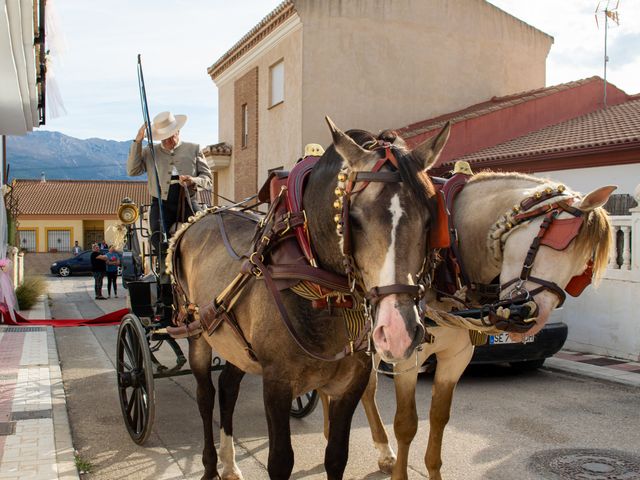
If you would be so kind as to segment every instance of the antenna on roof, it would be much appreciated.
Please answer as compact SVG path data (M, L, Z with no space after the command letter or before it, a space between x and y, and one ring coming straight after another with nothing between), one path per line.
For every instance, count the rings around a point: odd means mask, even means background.
M607 108L607 64L609 60L607 53L607 35L609 24L609 20L612 20L618 27L620 23L618 11L620 0L616 1L615 7L610 8L611 0L606 0L606 5L601 9L601 5L605 3L603 0L599 1L595 11L595 18L597 27L599 28L598 16L604 13L604 107Z

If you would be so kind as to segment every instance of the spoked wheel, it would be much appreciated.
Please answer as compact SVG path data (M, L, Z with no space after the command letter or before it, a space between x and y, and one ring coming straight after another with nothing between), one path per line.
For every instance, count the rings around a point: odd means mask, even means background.
M318 394L316 390L313 390L298 397L293 400L290 412L291 417L296 418L302 418L310 414L315 408L318 402Z
M133 314L127 314L121 322L117 338L117 380L121 409L128 432L135 443L142 445L150 435L155 413L153 372L149 346L144 329L138 317Z

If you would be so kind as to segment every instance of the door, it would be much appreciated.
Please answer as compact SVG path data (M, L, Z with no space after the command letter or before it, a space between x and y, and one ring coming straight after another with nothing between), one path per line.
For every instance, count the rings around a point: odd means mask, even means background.
M84 247L86 250L90 250L93 243L97 243L103 241L104 237L104 231L96 229L85 229L84 234Z

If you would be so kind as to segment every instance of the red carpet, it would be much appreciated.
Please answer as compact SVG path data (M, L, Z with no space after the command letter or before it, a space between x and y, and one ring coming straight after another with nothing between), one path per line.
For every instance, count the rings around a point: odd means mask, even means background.
M66 327L89 326L101 326L118 325L123 317L130 311L127 309L122 309L91 319L56 319L30 320L23 317L18 312L14 312L16 321L12 319L6 304L0 302L0 312L5 325L32 326L41 326Z

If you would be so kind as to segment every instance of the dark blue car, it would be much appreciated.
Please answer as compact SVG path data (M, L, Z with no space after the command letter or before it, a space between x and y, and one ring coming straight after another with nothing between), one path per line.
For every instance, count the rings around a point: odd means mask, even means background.
M91 263L90 258L92 251L90 250L86 250L73 257L55 262L51 265L50 270L52 274L61 276L62 277L66 277L72 275L76 275L91 274ZM109 250L101 250L101 254L106 254ZM118 274L121 275L121 267L118 267Z

